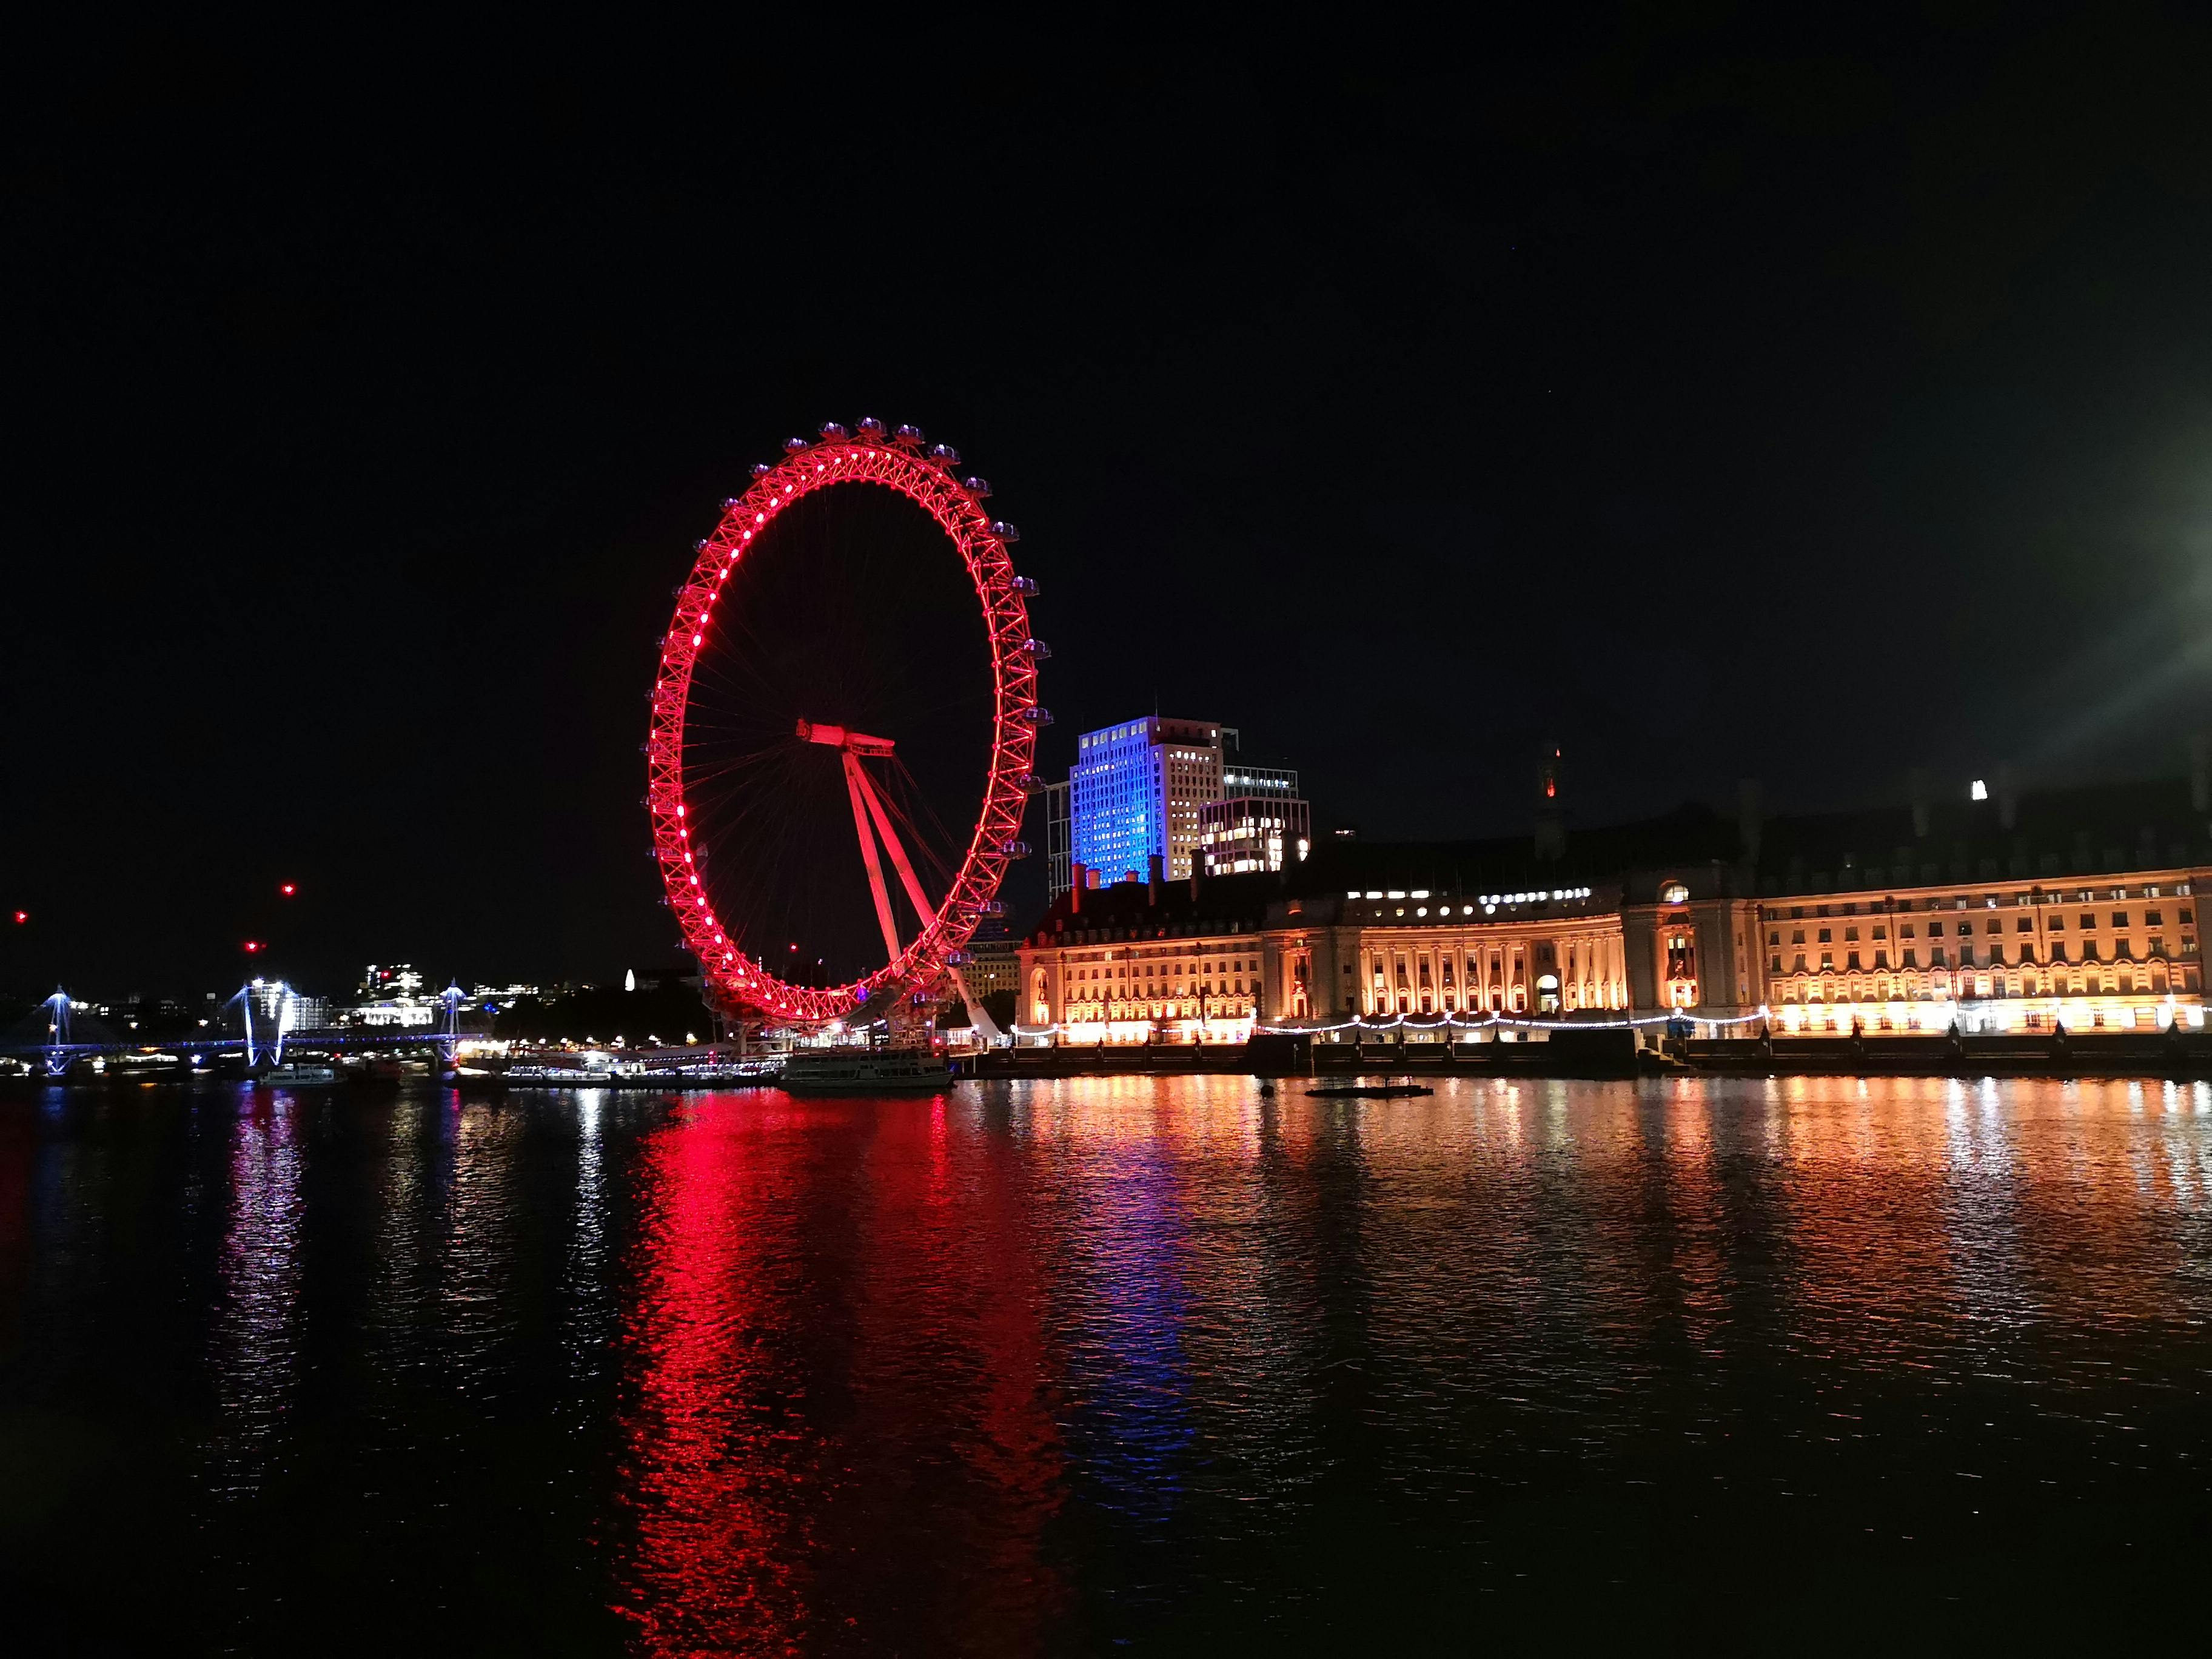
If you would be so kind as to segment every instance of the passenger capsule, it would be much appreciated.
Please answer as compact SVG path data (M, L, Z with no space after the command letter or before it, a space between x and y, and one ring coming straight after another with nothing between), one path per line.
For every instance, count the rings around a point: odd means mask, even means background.
M757 478L764 477L774 471L773 465L767 463L757 463L751 469L752 476Z
M894 435L896 440L903 443L919 446L924 440L924 434L921 428L909 424L902 424L897 428Z
M930 458L949 467L957 466L960 459L957 451L950 445L940 443L931 447L928 453Z
M864 418L858 422L857 428L863 439L871 441L881 441L885 433L884 423L872 416Z
M818 429L821 437L826 441L845 441L850 436L848 429L840 423L832 422L823 423Z
M980 500L988 498L993 493L988 480L971 475L963 481L963 486L971 495Z
M799 437L792 437L785 441L784 447L787 453L801 453L809 447L808 441Z
M1037 661L1048 659L1052 653L1049 647L1041 640L1033 637L1024 640L1021 649Z
M1006 521L993 521L991 527L992 533L1005 544L1014 544L1020 539L1018 530L1012 524Z
M1011 585L1015 591L1027 597L1036 597L1039 591L1036 580L1023 576L1017 576L1012 579Z

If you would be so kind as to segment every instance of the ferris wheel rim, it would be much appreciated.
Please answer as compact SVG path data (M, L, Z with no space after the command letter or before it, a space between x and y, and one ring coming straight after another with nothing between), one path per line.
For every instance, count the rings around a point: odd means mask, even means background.
M728 1004L795 1023L825 1023L866 1008L878 991L923 982L941 974L970 940L1019 846L1018 835L1032 781L1038 717L1036 641L1030 636L1025 590L1007 552L1013 528L990 518L981 505L988 490L957 477L957 454L943 444L924 452L918 431L864 421L855 436L831 425L817 441L793 440L781 462L759 469L745 494L727 501L714 533L702 541L663 642L652 698L647 804L666 899L707 983ZM801 986L783 979L730 933L701 879L690 841L684 763L684 732L695 668L713 633L714 601L723 583L783 511L810 496L857 483L890 488L927 512L958 551L979 602L993 662L993 744L990 769L965 854L934 914L923 918L915 937L883 968L836 987Z

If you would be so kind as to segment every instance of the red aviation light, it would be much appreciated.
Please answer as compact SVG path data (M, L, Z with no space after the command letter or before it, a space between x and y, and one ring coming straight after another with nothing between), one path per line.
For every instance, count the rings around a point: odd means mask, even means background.
M280 891L283 896L288 897L295 896L297 890L295 884L287 882L281 885Z
M243 950L249 954L254 954L261 951L264 947L261 942L252 940L244 942Z
M14 921L16 925L26 925L29 918L27 911L21 909L17 909L13 914Z

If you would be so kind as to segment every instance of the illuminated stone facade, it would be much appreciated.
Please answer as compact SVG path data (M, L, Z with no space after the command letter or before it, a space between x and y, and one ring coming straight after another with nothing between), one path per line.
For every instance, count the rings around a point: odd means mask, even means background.
M1482 892L1364 889L1332 895L1284 898L1270 907L1264 931L1268 953L1263 1017L1288 1022L1487 1014L1592 1018L1672 1006L1722 1018L1758 1006L1759 979L1749 956L1755 936L1756 906L1727 890L1724 881L1710 869L1626 879L1611 884Z
M1762 1019L1776 1032L2138 1029L2204 1024L2203 969L2195 896L2212 871L2212 780L2197 779L1955 801L1884 811L1764 819L1748 808L1732 820L1694 806L1644 823L1573 833L1547 823L1531 839L1437 845L1334 844L1283 873L1116 885L1063 899L1022 948L1024 1022L1035 1028L1079 1027L1099 1040L1156 1040L1206 1018L1321 1027L1349 1020L1516 1016L1591 1021L1679 1010L1694 1020ZM1887 848L1874 863L1856 848Z
M1127 882L1077 889L1054 904L1041 927L1021 943L1021 1024L1051 1029L1068 1042L1236 1040L1247 1036L1261 1002L1264 952L1259 924L1267 895L1265 877L1179 882Z
M2177 1008L2189 1024L2201 1023L2202 961L2194 897L2203 872L2191 867L2170 867L2040 882L1996 882L1789 897L1760 906L1768 992L1779 1030L1911 1030L1948 1026L1955 1008L1971 1030L2126 1029L2172 1024Z

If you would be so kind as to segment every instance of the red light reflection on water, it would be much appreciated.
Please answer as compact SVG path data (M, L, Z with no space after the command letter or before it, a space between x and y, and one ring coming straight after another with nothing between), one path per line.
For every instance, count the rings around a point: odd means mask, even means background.
M799 1491L818 1478L819 1441L805 1422L803 1380L793 1361L793 1299L775 1283L789 1241L774 1169L763 1167L762 1138L744 1132L717 1103L702 1103L693 1117L651 1136L639 1169L643 1212L638 1280L627 1324L633 1382L623 1413L624 1498L631 1512L631 1552L620 1573L621 1610L636 1621L646 1652L794 1651L808 1615L805 1578L813 1506Z
M641 1229L624 1340L623 1499L626 1513L615 1570L619 1600L645 1653L789 1652L836 1638L875 1645L931 1630L977 1651L1030 1650L1066 1599L1057 1576L1039 1559L1042 1528L1060 1501L1063 1460L1043 1379L1048 1369L1018 1170L999 1141L950 1132L943 1102L809 1103L759 1097L696 1099L686 1117L649 1136L638 1169ZM937 1502L884 1501L885 1492L907 1492L920 1469L941 1490Z

